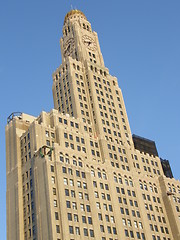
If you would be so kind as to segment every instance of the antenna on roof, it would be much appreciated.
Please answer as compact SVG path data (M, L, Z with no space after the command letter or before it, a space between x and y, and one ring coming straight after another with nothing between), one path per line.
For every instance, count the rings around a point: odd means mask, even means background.
M71 10L73 10L73 7L71 3Z

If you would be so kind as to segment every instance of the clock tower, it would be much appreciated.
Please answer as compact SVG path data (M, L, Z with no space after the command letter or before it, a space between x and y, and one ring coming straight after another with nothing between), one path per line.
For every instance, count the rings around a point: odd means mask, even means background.
M60 40L62 59L62 65L57 69L53 75L54 80L53 85L54 107L61 112L66 113L77 118L81 118L86 125L92 129L92 133L101 138L103 142L109 139L115 138L118 143L121 142L130 147L132 143L132 139L130 129L122 95L120 90L118 87L117 79L109 74L109 70L104 66L104 62L99 43L97 33L92 30L90 23L82 12L78 10L72 10L66 14L63 27L63 36ZM117 91L119 95L119 99L121 99L121 105L118 103L117 98L113 99L113 95L116 95ZM122 118L125 126L121 129L121 133L116 132L115 129L119 131L122 123ZM113 137L108 135L113 132L115 132ZM121 113L119 111L119 106L121 106ZM105 126L107 121L108 129ZM107 147L102 144L105 150ZM118 117L113 115L115 114L120 116ZM107 109L109 112L107 115Z
M76 59L80 61L90 61L99 65L104 66L104 63L99 44L98 37L96 32L92 31L91 25L90 23L82 12L78 10L71 10L70 12L66 14L64 22L63 31L63 36L60 41L62 57L63 61L65 61L66 57L69 56Z

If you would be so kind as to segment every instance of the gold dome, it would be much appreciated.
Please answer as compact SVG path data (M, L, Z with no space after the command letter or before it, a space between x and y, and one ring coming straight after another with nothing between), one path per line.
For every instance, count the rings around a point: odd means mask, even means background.
M71 10L71 11L67 13L65 17L64 22L65 23L68 18L73 15L77 15L76 14L83 16L87 21L87 19L83 12L79 10Z

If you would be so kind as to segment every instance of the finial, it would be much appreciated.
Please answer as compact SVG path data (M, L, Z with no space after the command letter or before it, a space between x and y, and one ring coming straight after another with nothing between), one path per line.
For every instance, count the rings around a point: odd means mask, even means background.
M82 11L76 9L72 9L72 10L66 14L64 21L64 25L66 21L70 16L71 16L75 14L81 15L81 16L87 20L86 17ZM72 4L71 7L72 8Z

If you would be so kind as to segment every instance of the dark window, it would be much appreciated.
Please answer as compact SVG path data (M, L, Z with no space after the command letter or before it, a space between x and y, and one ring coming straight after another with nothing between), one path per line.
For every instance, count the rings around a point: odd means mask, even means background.
M72 221L72 214L70 213L68 213L68 220L71 221Z
M58 212L55 212L55 220L59 220L59 217Z

